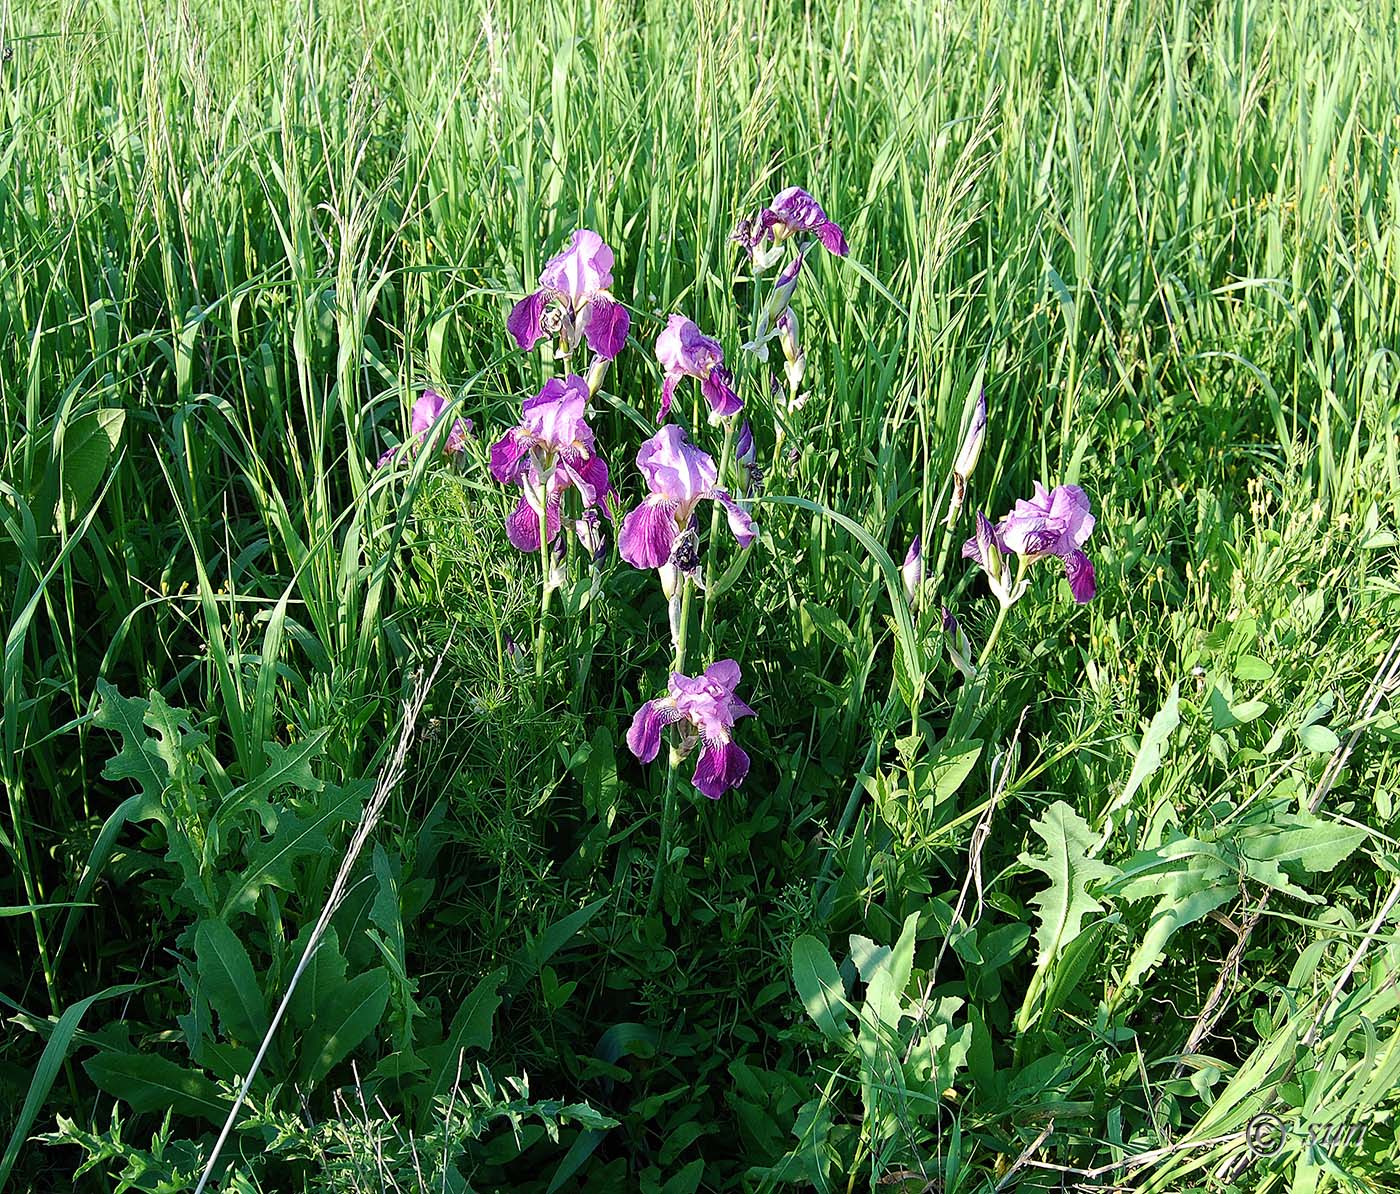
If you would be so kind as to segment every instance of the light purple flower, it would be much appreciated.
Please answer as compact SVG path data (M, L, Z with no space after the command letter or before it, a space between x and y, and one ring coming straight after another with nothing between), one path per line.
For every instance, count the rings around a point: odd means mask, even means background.
M630 321L627 311L610 295L614 254L597 233L582 228L574 233L568 247L547 262L539 277L539 289L515 304L507 320L507 328L521 349L527 350L546 337L558 335L562 346L561 356L571 354L582 336L597 355L610 360L618 354L626 339Z
M780 243L792 236L805 233L814 234L824 247L837 256L847 256L848 248L842 229L828 218L825 211L812 195L798 187L789 187L780 192L769 206L752 219L742 222L734 236L753 253L766 241Z
M907 600L913 604L923 582L924 574L921 536L916 535L910 545L901 568L901 574Z
M749 769L749 757L731 738L737 719L754 715L754 711L734 694L741 679L740 667L734 660L720 660L694 679L679 673L671 673L667 696L649 701L636 711L626 737L630 750L643 764L653 762L659 751L663 728L674 723L682 723L682 736L678 749L683 758L698 744L702 746L691 781L703 795L716 800L727 790L741 785Z
M435 423L447 405L446 400L433 390L427 389L412 407L410 422L410 438L402 444L383 453L377 462L376 468L385 466L401 451L413 452ZM465 450L466 436L474 429L471 419L455 419L441 448L443 454L456 456Z
M723 367L723 349L718 341L703 334L695 323L683 315L672 314L656 342L655 352L665 371L662 402L657 418L658 423L665 421L672 404L675 389L682 377L688 376L700 380L702 392L715 416L726 417L737 413L742 407L742 402L734 391L732 374Z
M1064 485L1048 491L1036 481L1032 500L1020 499L995 528L984 530L985 517L978 515L979 533L964 544L962 554L987 567L989 557L1013 552L1026 563L1052 556L1063 560L1074 600L1081 604L1088 602L1095 594L1095 575L1093 565L1081 548L1096 525L1089 499L1082 489L1074 485ZM997 550L988 549L989 540Z
M661 568L673 562L673 553L694 537L685 533L691 530L695 507L702 499L716 500L725 510L729 527L741 547L748 547L758 532L751 516L724 490L717 488L717 470L713 458L692 444L679 426L668 424L640 446L636 461L645 478L651 494L624 518L618 538L618 549L623 559L637 568ZM678 566L694 562L677 560Z
M598 505L607 514L607 498L612 494L606 463L596 453L594 435L585 418L589 392L586 381L571 373L564 379L550 378L536 395L523 402L521 422L491 447L490 472L502 484L519 484L524 492L514 512L506 518L509 542L524 552L537 552L540 548L539 511L545 511L547 540L552 543L560 529L560 503L569 487L578 490L585 510Z

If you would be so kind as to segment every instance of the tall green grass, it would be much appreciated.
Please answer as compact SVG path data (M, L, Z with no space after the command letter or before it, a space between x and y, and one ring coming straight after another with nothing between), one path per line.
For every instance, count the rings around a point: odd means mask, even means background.
M909 1189L1051 1188L1067 1170L1145 1182L1145 1188L1315 1189L1393 1173L1395 824L1392 698L1374 684L1394 632L1400 486L1400 16L1393 2L1181 3L577 3L27 3L0 7L0 604L3 620L3 936L5 1178L16 1188L88 1187L182 1188L247 1065L260 1001L275 1003L337 869L361 791L386 763L413 670L453 643L408 770L342 912L323 994L279 1039L229 1157L248 1189L467 1188L866 1188L902 1173ZM737 356L752 298L729 232L788 183L807 186L847 230L850 261L814 257L803 298L811 396L767 490L846 517L897 560L916 532L938 551L940 496L974 382L985 386L993 421L970 503L998 515L1035 480L1081 484L1095 500L1099 597L1079 610L1047 571L1013 613L985 680L961 686L926 611L917 644L930 676L918 703L901 695L887 579L849 525L791 501L758 505L764 538L713 624L754 685L753 777L721 804L682 808L676 896L647 916L661 797L621 746L627 718L665 672L665 616L648 578L619 567L604 592L560 602L550 708L535 712L509 642L533 642L534 579L499 530L508 499L484 472L484 448L546 374L538 358L509 351L503 315L575 226L594 227L613 245L636 336L608 380L599 438L629 501L639 494L630 461L661 384L649 348L667 313L684 310ZM1046 851L1073 840L1084 823L1098 862L1127 874L1179 834L1231 862L1154 862L1147 879L1087 879L1084 929L1037 960ZM375 473L422 383L451 396L479 430L464 468ZM1361 1145L1327 1164L1301 1147L1225 1176L1260 1109L1299 1124L1371 1119ZM995 608L956 552L933 591L981 642ZM898 992L874 999L868 969L901 940L911 952ZM809 1022L811 986L837 996L854 1012ZM1309 821L1305 812L1354 730L1357 743ZM298 825L306 836L284 869L266 851ZM370 1011L330 1025L344 986ZM942 1030L929 1071L908 1061Z

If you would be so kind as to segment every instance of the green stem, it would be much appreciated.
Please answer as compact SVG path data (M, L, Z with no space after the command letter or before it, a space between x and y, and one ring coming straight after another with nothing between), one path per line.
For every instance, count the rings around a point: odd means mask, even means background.
M677 802L676 788L681 759L679 751L673 746L668 754L668 771L663 799L661 828L657 862L648 904L648 915L654 914L659 906L663 887L663 876L668 869ZM689 577L681 577L681 612L678 620L672 667L673 672L684 672L686 661L688 631L693 583Z
M541 501L541 509L538 516L540 541L541 591L540 612L536 635L535 652L535 671L537 704L539 711L544 712L544 660L547 618L551 595L550 578L550 548L547 530L547 499Z
M706 545L706 556L704 570L705 585L701 616L701 635L707 645L710 661L713 662L713 646L709 641L712 612L712 602L714 594L712 561L716 554L719 522L722 508L718 502L712 502L710 533ZM733 448L736 417L726 420L721 460L717 467L717 484L719 488L726 489L726 477Z
M988 661L1003 626L1007 614L1011 606L1002 601L999 613L986 643L976 663L976 670L980 673L983 667ZM1023 581L1028 566L1025 557L1018 557L1018 567L1016 577L1011 590L1013 594Z

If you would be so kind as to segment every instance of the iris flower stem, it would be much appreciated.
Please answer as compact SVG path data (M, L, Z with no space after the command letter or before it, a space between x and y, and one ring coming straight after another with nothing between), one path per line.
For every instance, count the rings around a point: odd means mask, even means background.
M648 915L654 914L660 903L664 875L669 866L669 858L674 827L677 797L676 793L678 776L682 759L678 750L674 746L669 750L667 778L663 798L661 827L657 862L648 903ZM689 577L682 576L681 611L678 623L672 667L673 672L684 673L685 668L693 582Z
M977 661L976 668L979 673L988 661L1001 631L1011 604L1003 602L991 632ZM1028 565L1025 557L1018 557L1018 567L1015 581L1011 587L1012 594L1018 589L1025 576Z
M541 502L541 508L538 514L540 543L541 583L541 596L539 622L536 630L535 661L536 692L538 708L542 712L544 708L544 664L547 618L551 595L550 578L550 550L547 527L547 500Z
M706 550L704 597L701 614L701 634L707 646L709 660L713 662L714 654L713 645L710 641L710 634L714 586L710 562L716 551L721 508L719 502L712 502L710 530ZM728 489L726 478L733 449L736 418L726 418L722 454L717 469L717 483L720 488Z

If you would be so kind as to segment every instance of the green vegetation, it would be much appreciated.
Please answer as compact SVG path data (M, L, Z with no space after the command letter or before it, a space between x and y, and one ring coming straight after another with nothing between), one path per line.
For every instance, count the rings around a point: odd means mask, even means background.
M1400 672L1400 12L1394 2L943 4L909 0L295 3L26 0L0 9L0 693L0 1005L0 1189L192 1190L261 1044L267 1048L216 1168L228 1191L932 1190L1324 1191L1400 1186L1400 866L1395 701ZM644 496L634 452L653 429L662 376L651 349L670 312L685 312L725 345L767 472L754 546L710 545L732 586L695 602L695 652L742 663L747 782L711 802L626 750L632 714L664 690L673 650L655 577L609 554L595 571L574 546L537 655L539 563L507 544L502 522L519 495L491 479L486 454L555 366L506 337L505 314L576 227L596 228L616 251L613 293L631 309L632 335L594 402L593 425L626 509ZM731 231L786 185L806 186L845 230L850 256L811 255L800 294L808 398L778 449L765 371L742 349L759 296ZM958 554L976 509L999 517L1036 482L1080 485L1093 501L1097 596L1076 605L1057 565L1041 564L971 679L946 654L939 606L953 609L976 657L999 613L978 567ZM377 471L425 384L476 425L457 462L431 451ZM942 531L949 468L979 389L991 421L957 530ZM919 533L929 574L911 617L894 571ZM279 1007L346 860L340 900L282 1015ZM718 458L722 438L680 390L682 414ZM675 814L657 883L664 802Z

